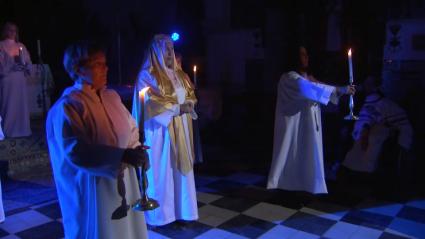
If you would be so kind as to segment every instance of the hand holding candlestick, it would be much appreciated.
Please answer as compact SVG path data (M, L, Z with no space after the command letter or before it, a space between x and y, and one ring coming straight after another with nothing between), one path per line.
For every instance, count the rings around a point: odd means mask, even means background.
M352 58L352 54L351 47L348 52L348 56L349 74L349 85L352 87L354 87L353 82L353 73ZM344 119L347 120L358 120L358 117L353 114L354 105L354 101L353 96L354 95L350 94L349 103L349 107L350 111L349 115L345 116Z
M127 216L127 211L129 210L130 206L127 204L126 193L124 178L124 170L130 165L138 170L141 166L145 169L149 168L149 159L145 150L149 148L144 146L139 146L135 148L127 148L124 152L122 159L121 167L119 173L117 177L117 191L121 198L121 204L117 208L112 214L111 219L114 220L118 220L122 218Z

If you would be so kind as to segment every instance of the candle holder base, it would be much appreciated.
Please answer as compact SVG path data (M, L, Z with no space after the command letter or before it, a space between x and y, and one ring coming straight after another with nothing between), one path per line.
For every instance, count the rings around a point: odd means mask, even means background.
M355 114L350 114L346 116L345 115L344 120L350 120L355 121L359 119L359 117L354 115Z
M146 211L153 210L159 207L159 203L154 199L146 197L143 198L138 200L137 201L133 206L132 209L135 211Z

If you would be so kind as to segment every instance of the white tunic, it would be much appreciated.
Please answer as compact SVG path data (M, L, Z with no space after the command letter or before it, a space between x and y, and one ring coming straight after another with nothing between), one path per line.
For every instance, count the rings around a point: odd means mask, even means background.
M98 94L88 85L75 84L65 90L62 96L49 111L46 126L48 143L57 191L61 208L65 233L65 238L94 239L113 239L120 238L133 239L147 238L147 231L143 213L129 210L127 217L117 220L111 220L112 212L121 205L121 198L118 193L116 177L122 164L121 159L125 148L133 148L140 144L138 140L138 130L130 114L122 103L120 98L115 91L106 89L100 90ZM124 170L124 178L127 203L131 205L140 197L137 180L134 168L130 167Z
M151 147L148 151L151 168L147 171L147 175L149 183L148 192L149 197L156 199L159 203L160 207L154 210L145 212L146 220L148 224L158 226L167 224L177 220L198 220L198 214L194 176L194 170L184 175L176 168L171 147L170 136L168 127L173 117L178 116L180 112L180 108L177 103L168 110L144 122L145 131L145 144ZM172 81L177 98L179 104L184 103L186 91L174 75L168 75ZM146 82L157 82L153 79L146 79L153 76L142 72L139 76L136 86L135 95L133 99L137 99L137 92L147 86ZM187 143L186 145L190 145L189 132L186 117L182 117L185 136ZM139 115L133 103L133 116L139 119ZM193 162L192 154L188 154L189 159ZM168 71L167 74L175 74ZM149 101L147 96L145 102Z
M273 157L267 185L268 189L278 188L288 190L306 191L313 193L327 193L324 171L323 162L321 115L320 108L318 103L326 104L330 101L337 104L337 100L335 87L307 80L295 72L290 72L283 75L279 81L277 102L275 116L274 142L273 151Z

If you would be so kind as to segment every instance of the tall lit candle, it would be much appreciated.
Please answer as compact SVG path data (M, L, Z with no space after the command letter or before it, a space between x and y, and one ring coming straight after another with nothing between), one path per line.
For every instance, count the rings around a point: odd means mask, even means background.
M353 86L353 81L354 81L353 77L353 73L352 56L352 52L351 47L348 52L348 56L349 74L349 85ZM353 95L350 95L349 98L349 107L350 113L344 118L347 120L356 120L359 118L353 114L354 104L354 100Z
M193 68L193 72L194 82L195 86L197 86L197 67L195 64Z
M139 123L139 130L141 137L144 137L144 107L145 95L147 91L148 89L149 91L149 87L144 87L146 88L141 89L138 94L139 94L139 110L140 114ZM144 138L140 140L143 142L144 142Z
M353 83L353 71L352 58L352 54L351 47L348 52L348 57L349 73L349 84L352 85Z

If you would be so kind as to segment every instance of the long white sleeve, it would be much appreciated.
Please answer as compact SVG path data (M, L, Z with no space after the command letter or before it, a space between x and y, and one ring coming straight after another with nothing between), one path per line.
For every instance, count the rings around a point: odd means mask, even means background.
M336 87L320 83L310 81L304 78L300 75L295 72L290 72L289 74L283 75L281 79L282 84L279 88L285 91L289 98L296 99L305 99L314 101L323 104L327 105L331 99L335 97ZM335 98L331 101L335 102Z

